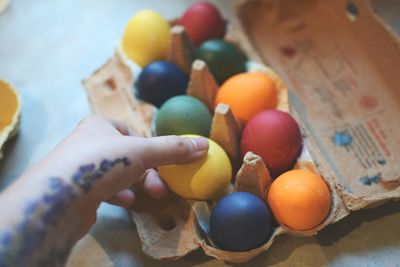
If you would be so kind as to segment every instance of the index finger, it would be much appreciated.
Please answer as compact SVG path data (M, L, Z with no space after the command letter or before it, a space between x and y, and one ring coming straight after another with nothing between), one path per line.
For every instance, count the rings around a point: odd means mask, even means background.
M159 136L161 137L143 138L143 142L140 142L141 159L143 164L146 169L152 168L164 165L175 164L183 164L192 162L203 157L207 154L209 146L208 139L201 137L189 137L167 136Z

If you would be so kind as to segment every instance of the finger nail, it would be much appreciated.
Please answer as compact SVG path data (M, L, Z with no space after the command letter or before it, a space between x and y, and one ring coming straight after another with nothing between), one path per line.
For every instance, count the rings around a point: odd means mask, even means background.
M194 138L190 138L190 139L195 146L198 152L199 151L204 151L208 150L209 144L208 145L208 140L205 138L198 137Z

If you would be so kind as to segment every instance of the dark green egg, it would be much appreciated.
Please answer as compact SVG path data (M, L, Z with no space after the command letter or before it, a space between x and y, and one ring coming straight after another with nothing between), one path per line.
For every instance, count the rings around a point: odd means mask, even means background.
M166 135L172 135L195 134L208 137L210 132L212 118L210 112L203 102L193 97L185 95L182 95L171 98L163 104L157 113L155 121L155 132L157 136Z
M244 53L238 48L234 45L230 43L223 40L214 39L208 41L204 43L197 49L196 53L196 57L206 62L209 68L217 82L220 86L225 80L236 74L241 73L246 71L246 63L247 59Z

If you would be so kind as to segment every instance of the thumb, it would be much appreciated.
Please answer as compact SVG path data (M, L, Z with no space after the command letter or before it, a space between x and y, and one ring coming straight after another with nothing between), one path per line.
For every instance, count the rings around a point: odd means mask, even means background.
M209 146L208 139L201 137L189 137L167 136L160 136L162 137L144 138L144 142L140 142L141 144L140 154L143 164L146 169L152 168L164 165L175 164L183 164L192 162L203 157L207 154Z

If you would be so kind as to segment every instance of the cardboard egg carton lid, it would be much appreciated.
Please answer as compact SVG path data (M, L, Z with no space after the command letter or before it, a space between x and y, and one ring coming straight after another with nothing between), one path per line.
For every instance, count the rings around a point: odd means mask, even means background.
M316 0L294 1L249 0L243 2L236 11L243 30L258 57L274 69L285 82L289 90L289 98L292 113L300 123L313 159L324 178L333 182L339 193L347 210L356 210L375 203L400 197L400 131L400 93L398 89L400 68L400 43L398 38L373 12L371 7L367 1L359 0L350 2L345 0L331 1Z

